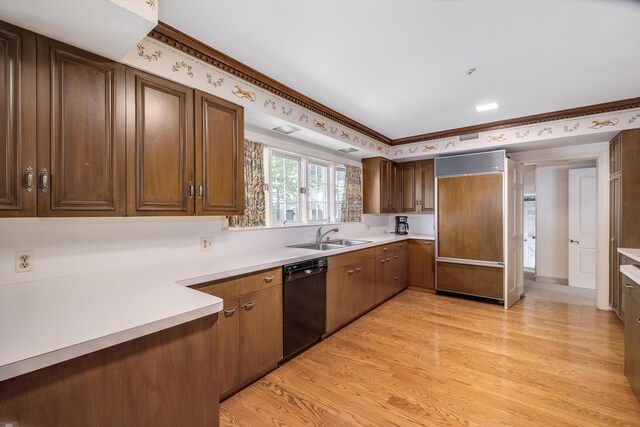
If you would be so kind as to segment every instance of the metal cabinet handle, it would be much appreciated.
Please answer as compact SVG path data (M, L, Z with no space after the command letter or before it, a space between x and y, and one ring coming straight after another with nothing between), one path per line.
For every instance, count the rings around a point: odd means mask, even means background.
M356 273L359 273L361 271L361 267L356 267L355 269Z
M31 166L30 166L26 168L25 173L25 183L24 181L25 188L27 192L31 192L33 189L33 170Z
M630 288L634 287L633 286L628 284L625 284L625 287Z
M201 199L203 195L203 185L199 183L198 186L198 198Z
M347 271L349 275L351 275L356 271L354 270L349 270Z
M398 281L396 280L398 280L398 276L394 276L394 280Z
M251 301L246 303L241 306L246 309L244 310L248 310L252 309L255 303L255 301Z
M395 255L395 259L397 260L398 259L398 255Z
M188 190L189 198L191 198L191 200L194 196L194 186L192 182L189 182L188 185Z
M388 248L386 247L382 249L384 250L382 251L387 252L388 250Z
M428 245L432 245L432 242L431 241L427 241L426 245L427 244Z
M228 308L223 311L225 317L230 317L237 309L237 307L235 306Z
M640 318L637 319L638 323L640 323Z
M380 261L381 264L384 264L385 262L384 258L383 260L382 258Z
M41 170L40 177L40 188L42 192L46 192L48 188L49 184L48 182L49 178L48 171L45 167Z
M263 279L265 283L271 283L273 280L275 276L273 275L268 275L270 276L265 276Z
M391 261L390 260L388 257L384 260L387 262Z

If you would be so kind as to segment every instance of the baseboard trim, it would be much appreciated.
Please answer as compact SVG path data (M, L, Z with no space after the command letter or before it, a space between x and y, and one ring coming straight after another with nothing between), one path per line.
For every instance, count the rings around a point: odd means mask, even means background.
M564 285L568 285L568 279L564 278L551 277L545 276L536 275L534 280L543 283L547 283Z

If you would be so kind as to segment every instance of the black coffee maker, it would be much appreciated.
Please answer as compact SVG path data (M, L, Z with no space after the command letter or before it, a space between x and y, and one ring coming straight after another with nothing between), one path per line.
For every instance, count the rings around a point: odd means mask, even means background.
M397 216L395 217L396 221L395 232L398 235L404 235L408 234L409 227L408 222L408 217L406 216Z

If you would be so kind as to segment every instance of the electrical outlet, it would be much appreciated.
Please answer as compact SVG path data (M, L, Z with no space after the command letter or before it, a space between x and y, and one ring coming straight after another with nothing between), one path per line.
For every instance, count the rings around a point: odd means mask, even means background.
M213 237L201 237L200 242L201 240L201 242L200 246L202 251L207 251L212 250L213 246Z
M26 251L19 251L15 252L15 272L18 273L25 272L34 271L35 268L34 263L34 254L33 250L28 250Z

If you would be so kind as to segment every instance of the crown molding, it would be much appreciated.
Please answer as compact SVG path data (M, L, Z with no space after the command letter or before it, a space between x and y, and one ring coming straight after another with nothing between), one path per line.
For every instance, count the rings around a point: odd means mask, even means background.
M223 53L160 21L157 26L149 33L150 37L246 81L313 112L336 122L378 141L394 146L458 136L470 133L483 132L585 116L635 108L640 107L640 97L574 108L498 121L417 135L396 139L392 139L322 104L262 73Z
M640 107L640 97L622 100L551 112L498 121L482 124L435 132L412 136L393 140L391 144L394 146L407 144L463 135L471 133L483 132L547 122L579 117L635 108Z
M149 33L150 37L181 51L202 61L212 65L291 102L381 142L388 144L392 143L391 139L372 129L318 102L233 58L160 21L157 26Z

